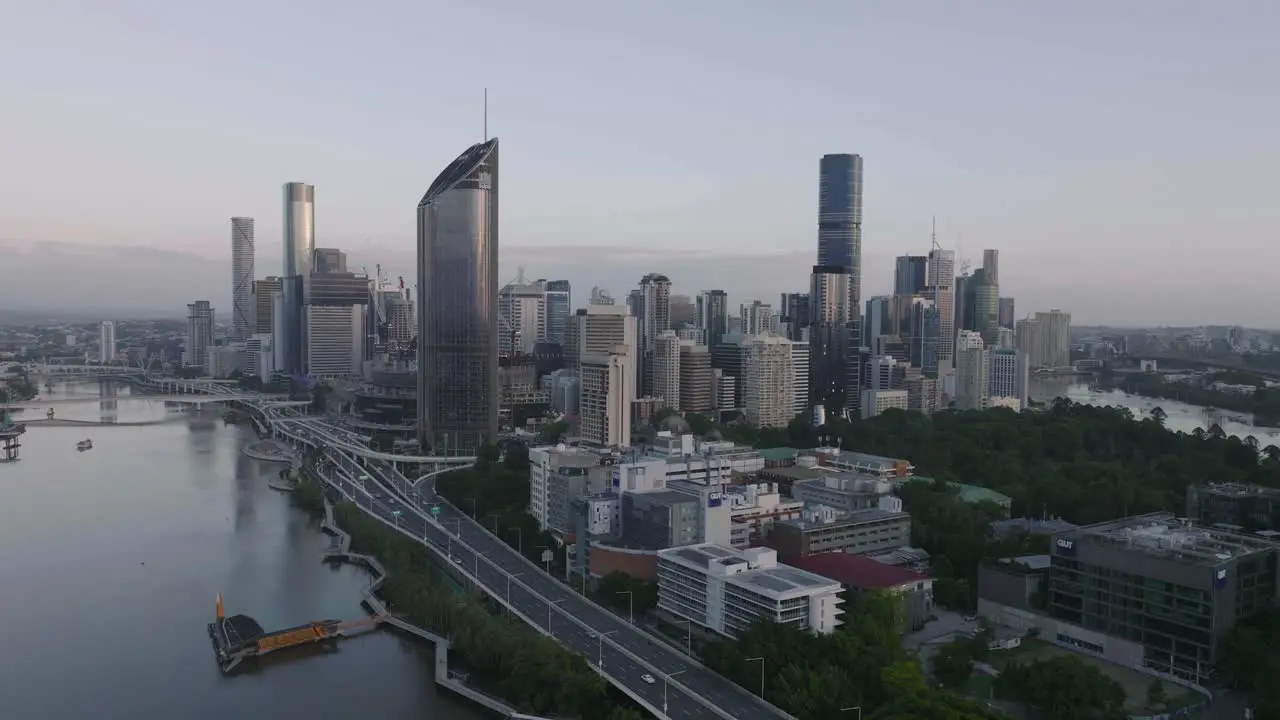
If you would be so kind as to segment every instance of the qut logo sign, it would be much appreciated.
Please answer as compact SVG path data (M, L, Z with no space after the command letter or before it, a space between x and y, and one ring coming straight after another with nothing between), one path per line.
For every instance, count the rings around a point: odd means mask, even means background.
M1058 538L1056 541L1056 546L1058 550L1064 553L1074 553L1074 540L1067 538Z
M723 493L719 491L709 493L708 498L708 507L720 507L723 500Z

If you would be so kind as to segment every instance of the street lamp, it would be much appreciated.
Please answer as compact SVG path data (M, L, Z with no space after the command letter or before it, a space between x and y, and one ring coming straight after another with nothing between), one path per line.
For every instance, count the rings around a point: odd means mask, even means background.
M629 602L629 622L634 625L634 600L633 591L617 591L616 595L624 595L628 596Z
M473 497L469 498L464 498L471 503L472 510L471 515L474 518L476 515L476 498Z
M606 632L597 632L598 644L598 667L602 668L603 666L602 656L603 646L603 639L606 635L610 635L617 632L617 630Z
M553 606L557 605L565 600L561 599L560 600L550 601L547 602L547 629L548 635L552 634L551 628L552 610Z
M511 600L511 580L516 577L523 575L523 573L517 573L513 574L507 574L507 591L506 595L507 599L508 613L510 612Z
M663 706L663 714L666 715L668 710L667 696L668 694L668 686L670 678L685 671L682 670L664 674L664 683Z
M543 557L546 568L547 574L550 574L550 565L551 555L549 546L538 546L538 550L539 549L543 551Z
M693 656L691 644L691 636L692 620L676 620L677 623L682 623L686 624L687 630L686 645L687 643L687 654Z
M841 708L839 712L844 712L852 710L857 711L857 720L861 720L862 716L862 711L860 706L854 706L852 707Z
M759 661L761 664L760 669L761 673L760 688L760 698L764 700L765 692L764 694L765 686L765 659L762 655L761 657L755 657L745 658L746 663L747 662Z
M522 528L518 527L508 529L508 533L513 530L517 533L518 539L518 552L523 556L522 545Z

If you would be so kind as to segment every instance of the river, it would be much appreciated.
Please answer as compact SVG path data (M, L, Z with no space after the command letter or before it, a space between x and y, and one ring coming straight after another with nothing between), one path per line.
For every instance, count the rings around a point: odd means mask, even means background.
M361 568L325 566L321 559L328 542L314 523L265 481L282 466L248 459L240 452L253 438L249 430L217 424L211 429L194 429L181 422L129 427L31 427L22 438L21 460L0 467L0 715L31 720L122 718L432 718L470 720L486 717L481 710L435 688L429 646L381 630L342 641L330 650L314 647L283 651L234 676L223 676L215 663L205 625L213 619L216 593L222 592L228 614L248 613L270 631L318 619L364 617L358 593L371 579ZM115 391L119 400L56 406L58 418L128 422L166 418L162 402L127 398L129 389L73 382L57 386L42 397ZM77 453L76 441L92 437L94 449ZM27 411L17 419L44 418L44 411Z
M1108 405L1126 407L1137 417L1145 417L1154 407L1160 407L1166 414L1166 426L1171 429L1191 433L1198 427L1207 430L1207 421L1215 422L1228 434L1244 438L1253 436L1261 447L1280 444L1280 430L1256 427L1244 421L1249 417L1237 412L1210 409L1174 400L1128 395L1117 390L1093 391L1086 380L1080 376L1052 377L1032 377L1030 393L1032 399L1048 403L1056 397L1066 397L1075 402L1097 405Z

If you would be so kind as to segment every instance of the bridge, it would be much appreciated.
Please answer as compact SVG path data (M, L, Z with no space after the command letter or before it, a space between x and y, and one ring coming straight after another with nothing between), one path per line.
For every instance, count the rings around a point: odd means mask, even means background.
M184 394L173 395L169 394L108 396L86 395L4 403L0 403L0 410L34 409L65 405L115 401L170 401L200 405L210 403L240 401L288 401L288 395L266 395L258 393L226 393L224 394L198 395ZM296 401L305 404L310 404L305 401Z
M380 615L362 620L343 622L336 620L314 621L280 631L265 632L259 623L250 616L239 614L228 617L224 615L222 599L220 593L217 599L215 621L206 626L220 666L224 673L229 673L248 657L258 657L280 650L301 645L335 640L352 634L356 631L370 628L385 620L386 616Z
M722 719L787 718L791 716L702 665L689 656L573 591L436 493L433 483L411 481L397 470L395 463L408 458L353 445L317 422L285 422L278 411L259 407L273 431L299 446L312 446L326 458L319 474L324 481L372 517L419 542L526 624L585 658L598 673L659 718ZM462 459L433 457L422 459L448 462Z

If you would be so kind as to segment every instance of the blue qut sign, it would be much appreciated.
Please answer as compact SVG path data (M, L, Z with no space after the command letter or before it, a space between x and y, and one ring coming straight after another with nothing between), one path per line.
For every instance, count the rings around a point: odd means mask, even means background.
M612 473L612 485L616 488L620 487L621 483L621 476L622 474L620 469L614 469Z
M1225 588L1227 580L1227 568L1219 568L1215 570L1214 581L1214 588L1220 590Z
M714 508L722 506L723 500L723 493L720 491L715 491L708 494L708 507Z
M1058 555L1074 556L1076 551L1075 540L1071 538L1060 537L1055 540L1055 548Z

